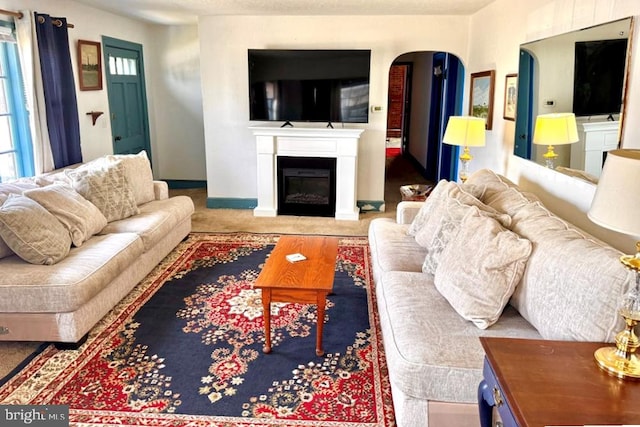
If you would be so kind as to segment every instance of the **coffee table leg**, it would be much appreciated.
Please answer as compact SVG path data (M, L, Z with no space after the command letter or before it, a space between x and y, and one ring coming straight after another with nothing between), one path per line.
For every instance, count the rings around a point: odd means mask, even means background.
M316 356L324 356L324 351L322 347L322 341L325 311L326 297L326 293L318 292L317 299L317 326L316 349Z
M263 348L263 352L267 354L271 352L270 313L271 291L263 289L262 293L263 315L265 327L265 344Z

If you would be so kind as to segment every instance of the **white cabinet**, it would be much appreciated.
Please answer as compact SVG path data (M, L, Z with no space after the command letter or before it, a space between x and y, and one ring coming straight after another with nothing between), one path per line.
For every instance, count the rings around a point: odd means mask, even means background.
M576 169L583 170L592 175L599 177L601 173L605 152L618 148L619 121L607 121L603 122L588 122L578 123L578 129L579 141L571 145L571 156L570 167Z

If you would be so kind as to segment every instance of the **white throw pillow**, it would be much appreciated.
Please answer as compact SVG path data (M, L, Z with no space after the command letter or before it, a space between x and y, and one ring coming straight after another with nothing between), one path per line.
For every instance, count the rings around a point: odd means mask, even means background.
M109 155L105 158L111 162L122 161L124 165L125 174L134 194L137 206L149 202L155 199L153 179L153 174L148 156L145 149L137 154L115 155Z
M84 198L72 188L63 184L55 184L44 187L25 191L23 194L39 203L52 214L67 228L74 246L79 247L85 241L102 230L107 224L107 219L96 206Z
M531 242L504 228L493 218L469 213L461 222L459 231L444 249L435 272L434 282L437 289L463 318L472 322L481 329L485 329L497 322L503 310L521 279L532 250Z
M99 209L109 222L126 218L139 213L133 192L128 182L122 161L107 162L95 161L73 170L69 170L66 172L71 181L73 187L79 194L92 203Z
M71 240L68 231L56 218L43 207L36 202L23 195L11 194L0 208L0 236L15 253L27 262L34 264L44 264L49 265L54 264L66 257L70 250Z

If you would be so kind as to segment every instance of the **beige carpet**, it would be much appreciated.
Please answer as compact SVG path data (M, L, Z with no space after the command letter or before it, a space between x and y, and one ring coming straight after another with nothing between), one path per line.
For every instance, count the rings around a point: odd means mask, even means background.
M426 183L425 179L402 157L387 158L385 185L385 212L361 213L359 221L338 221L332 218L287 216L280 216L271 218L259 217L253 217L253 210L215 209L206 209L207 189L172 190L169 195L173 196L181 194L190 196L194 202L196 209L192 219L192 231L197 232L233 232L240 231L260 233L295 234L317 234L343 236L366 236L369 224L372 219L380 217L395 217L397 203L402 199L398 187L407 184ZM0 342L0 379L5 376L38 347L41 343L30 343Z

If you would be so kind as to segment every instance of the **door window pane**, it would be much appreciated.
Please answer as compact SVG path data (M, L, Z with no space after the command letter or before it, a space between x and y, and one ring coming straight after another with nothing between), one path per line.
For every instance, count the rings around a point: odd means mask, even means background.
M0 152L4 152L13 150L12 138L10 124L10 117L5 115L6 116L0 116Z
M6 93L6 87L7 83L5 78L0 78L0 114L6 114L9 112Z

